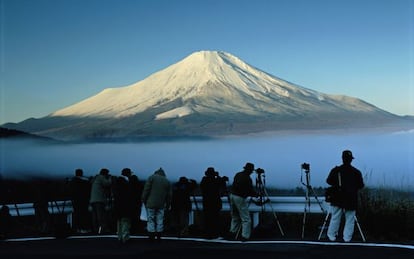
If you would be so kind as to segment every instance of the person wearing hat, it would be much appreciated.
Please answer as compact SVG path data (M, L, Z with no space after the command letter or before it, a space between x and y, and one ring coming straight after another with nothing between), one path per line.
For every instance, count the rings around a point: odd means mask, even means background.
M220 236L220 228L221 224L220 217L220 212L222 208L222 204L221 195L224 188L225 190L225 182L223 178L219 177L219 173L212 167L208 167L203 178L200 183L200 187L202 195L203 201L204 228L204 232L207 238L216 238Z
M237 239L239 238L243 241L250 239L251 231L251 220L248 207L248 203L246 198L250 196L256 197L257 195L256 191L254 190L252 180L250 176L254 171L254 164L247 162L244 167L243 171L239 172L234 176L233 183L231 187L230 195L231 215L231 223L230 230L231 238ZM241 235L239 235L240 229L241 231Z
M331 170L327 178L326 182L339 190L339 196L331 202L331 218L327 234L330 241L336 241L338 236L338 231L340 226L342 214L345 214L345 223L343 231L343 241L350 242L352 238L354 230L356 211L358 203L358 191L364 187L364 184L361 172L356 168L351 165L352 161L354 158L352 153L349 149L342 152L342 158L343 164L335 167Z
M178 181L172 185L171 215L172 220L172 224L178 235L179 236L185 236L189 234L189 215L191 211L192 207L191 198L195 189L196 189L197 185L196 181L192 179L188 179L186 176L181 176Z

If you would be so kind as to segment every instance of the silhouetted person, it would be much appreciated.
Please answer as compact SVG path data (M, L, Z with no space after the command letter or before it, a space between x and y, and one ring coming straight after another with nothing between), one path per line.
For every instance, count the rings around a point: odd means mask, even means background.
M244 241L249 239L251 234L251 220L247 200L246 202L247 197L252 196L257 196L256 192L253 187L252 181L250 176L254 171L254 164L250 163L246 163L243 171L237 173L234 177L233 183L231 189L230 199L231 207L231 221L230 232L233 237L238 239L240 230L241 232L241 240Z
M35 186L35 191L34 196L35 194L33 205L35 212L35 225L37 226L38 230L41 234L45 234L50 232L51 223L50 220L50 214L48 209L49 195L48 190L49 192L49 187L46 181L44 180L39 180Z
M139 181L139 179L137 175L136 174L132 174L129 178L130 184L132 189L132 193L130 199L132 200L133 208L133 212L131 226L131 232L136 234L141 226L140 216L141 214L141 209L142 203L141 198L143 190L143 183Z
M180 177L178 182L173 185L173 189L171 206L171 210L172 214L173 224L177 230L179 236L184 236L189 234L189 214L192 208L191 197L194 191L197 186L196 180L190 179L190 180L185 177Z
M91 192L90 199L90 203L92 207L92 217L93 231L96 233L106 233L110 231L109 229L105 207L107 203L110 196L111 177L110 177L108 169L102 168L99 174L95 176L92 180Z
M73 212L72 217L73 215L73 226L74 230L78 233L86 233L90 231L90 219L91 217L89 211L89 203L91 188L90 182L88 178L84 177L82 169L75 169L75 176L71 180L69 184L72 202Z
M356 212L358 201L358 191L365 186L364 184L361 172L350 164L354 158L351 151L347 150L342 152L342 157L343 165L335 167L331 170L326 181L328 184L333 186L340 190L338 197L331 202L331 218L327 233L329 240L334 241L338 238L338 231L340 226L342 214L345 214L345 223L343 233L343 240L346 242L350 242L352 238L354 230Z
M218 176L218 174L213 167L209 167L205 172L205 175L202 179L200 185L203 201L204 230L204 232L208 238L215 238L219 237L220 233L221 224L220 217L220 213L222 206L221 194L223 190L223 184L225 186L225 182L226 178L222 178Z
M130 238L132 219L135 214L134 210L136 207L134 203L136 199L133 197L134 193L132 185L130 179L132 175L132 171L128 168L124 168L121 173L121 176L114 178L113 179L112 187L114 200L114 214L117 221L117 230L118 240L122 243L126 243Z
M13 225L13 221L12 217L10 213L9 207L7 205L3 205L0 210L0 240L2 239L6 239L10 234L12 230Z
M164 219L165 209L170 207L171 203L172 189L171 185L169 181L166 177L164 170L161 168L156 171L149 177L145 183L144 188L142 195L142 202L145 204L147 212L147 229L150 240L154 240L154 238L161 239L161 236L164 230Z

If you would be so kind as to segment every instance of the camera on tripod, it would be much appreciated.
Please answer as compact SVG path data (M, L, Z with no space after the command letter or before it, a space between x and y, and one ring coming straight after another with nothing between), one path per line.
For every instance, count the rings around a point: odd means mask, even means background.
M258 175L264 174L265 172L265 170L261 168L258 168L255 170Z
M301 166L302 169L308 172L310 171L310 164L306 163L303 163Z
M305 186L310 186L310 164L308 163L304 163L302 164L301 165L301 183Z

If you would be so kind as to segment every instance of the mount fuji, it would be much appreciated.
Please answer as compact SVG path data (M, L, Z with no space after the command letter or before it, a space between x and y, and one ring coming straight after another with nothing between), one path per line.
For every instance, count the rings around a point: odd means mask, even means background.
M367 128L383 127L400 123L405 123L406 119L380 109L360 99L341 95L329 95L296 85L269 74L246 63L237 57L226 52L214 51L198 51L180 61L129 86L105 89L99 93L80 102L52 113L45 117L37 119L31 118L18 123L9 123L2 126L8 128L25 131L34 134L66 140L87 140L151 138L166 137L206 137L245 134L269 131L319 129Z

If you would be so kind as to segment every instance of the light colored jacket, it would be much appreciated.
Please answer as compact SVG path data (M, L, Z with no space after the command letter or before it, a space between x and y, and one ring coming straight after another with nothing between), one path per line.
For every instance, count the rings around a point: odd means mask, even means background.
M151 175L147 180L144 186L144 189L142 195L142 200L147 208L156 209L161 209L170 206L172 194L172 187L170 181L166 177L164 170L160 168Z
M112 182L110 177L105 175L97 174L92 181L90 203L99 202L106 202L109 192L109 188Z

